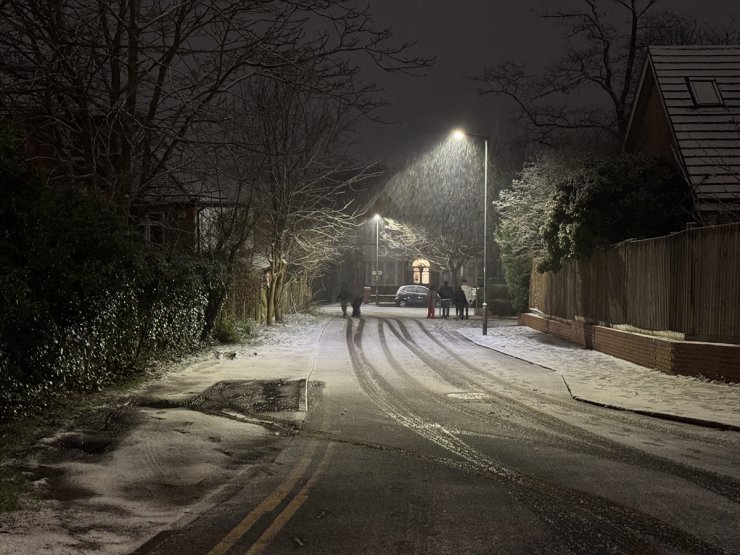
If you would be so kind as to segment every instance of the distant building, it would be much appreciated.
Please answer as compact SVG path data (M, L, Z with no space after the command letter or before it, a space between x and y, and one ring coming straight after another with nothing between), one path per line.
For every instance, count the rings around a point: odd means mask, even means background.
M371 294L374 300L375 289L377 288L382 300L389 301L400 286L412 284L439 287L442 282L458 283L463 280L476 287L482 283L482 264L479 258L471 258L459 271L459 275L453 277L446 268L435 266L427 257L410 255L406 250L398 246L394 248L383 242L383 223L380 223L380 233L376 238L376 223L374 219L368 219L366 223L358 228L358 239L359 251L358 255L359 269L365 284L371 288Z
M740 46L650 46L642 73L624 143L626 152L644 152L670 159L691 186L695 216L699 223L709 225L740 221Z

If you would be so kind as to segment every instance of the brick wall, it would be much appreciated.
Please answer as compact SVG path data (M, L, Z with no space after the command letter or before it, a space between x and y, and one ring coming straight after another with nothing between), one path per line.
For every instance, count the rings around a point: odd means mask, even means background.
M656 368L656 343L661 341L655 337L621 331L610 328L598 326L593 326L595 339L593 349L649 368Z
M740 382L740 345L678 341L623 331L601 326L595 326L582 321L563 322L549 319L533 314L520 314L519 323L529 327L630 362L671 374L697 376L734 382Z
M543 318L535 318L526 324L526 325L545 333L550 333L555 336L560 337L569 341L574 341L573 337L572 326L568 323L562 322L555 320Z
M674 341L671 356L671 369L674 374L693 375L700 374L706 377L736 382L740 382L740 345L718 344L690 342L680 342Z
M584 321L575 320L571 322L573 342L585 347L592 349L594 349L595 336L594 331L594 326Z

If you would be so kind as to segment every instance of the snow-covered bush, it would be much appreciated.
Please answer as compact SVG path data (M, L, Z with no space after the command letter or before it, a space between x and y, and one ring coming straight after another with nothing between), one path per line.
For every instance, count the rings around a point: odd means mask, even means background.
M69 391L95 390L137 373L151 360L188 353L209 339L225 293L223 266L213 261L178 255L152 252L135 239L117 216L90 199L69 190L53 191L33 182L2 175L7 201L0 208L0 421L42 408L51 396Z

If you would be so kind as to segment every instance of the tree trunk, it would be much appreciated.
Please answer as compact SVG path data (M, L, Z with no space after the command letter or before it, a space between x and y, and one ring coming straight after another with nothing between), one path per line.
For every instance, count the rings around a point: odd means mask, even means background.
M283 311L281 306L281 302L283 290L283 286L284 278L282 271L278 277L277 277L275 285L275 322L283 322Z

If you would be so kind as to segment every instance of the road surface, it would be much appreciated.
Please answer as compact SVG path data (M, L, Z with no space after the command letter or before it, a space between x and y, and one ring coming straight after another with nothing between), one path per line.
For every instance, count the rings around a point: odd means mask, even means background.
M300 389L308 409L302 428L277 458L232 481L222 501L184 526L157 535L138 550L144 553L739 553L740 541L740 445L738 434L619 412L573 401L560 375L476 345L455 332L455 321L426 320L423 309L376 310L360 319L332 318L318 341L312 372Z

